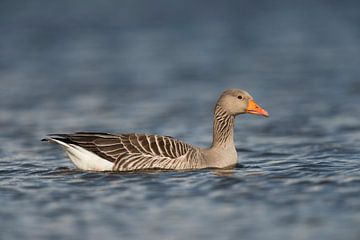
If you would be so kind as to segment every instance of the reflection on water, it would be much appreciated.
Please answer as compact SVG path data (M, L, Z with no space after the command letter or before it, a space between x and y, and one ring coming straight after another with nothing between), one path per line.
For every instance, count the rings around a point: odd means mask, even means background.
M90 1L85 5L71 1L51 4L47 1L28 2L18 6L11 1L4 1L0 10L0 145L0 239L100 239L265 239L358 239L360 235L360 147L359 98L360 54L358 2L341 3L317 1L280 1L276 3L245 1L231 1L218 3L183 1L161 1L156 3L125 1ZM62 151L39 141L48 133L81 131L140 132L169 135L200 146L207 146L211 140L212 109L218 94L228 86L248 89L261 105L271 113L271 118L265 119L248 116L238 116L235 133L239 164L233 169L218 170L108 173L85 172L74 169Z

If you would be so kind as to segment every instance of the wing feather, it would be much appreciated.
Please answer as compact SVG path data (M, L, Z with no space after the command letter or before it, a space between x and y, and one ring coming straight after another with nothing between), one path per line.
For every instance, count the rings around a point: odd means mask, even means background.
M65 141L79 146L98 155L103 158L114 163L113 170L122 171L126 170L147 169L155 168L170 169L183 168L189 164L185 156L191 154L196 150L190 145L170 137L159 136L155 135L137 134L126 134L114 135L105 133L80 132L73 134L59 134L58 136Z

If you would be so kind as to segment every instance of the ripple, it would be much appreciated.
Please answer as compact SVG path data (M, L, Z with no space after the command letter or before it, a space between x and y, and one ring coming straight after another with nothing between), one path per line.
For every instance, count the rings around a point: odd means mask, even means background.
M93 1L83 4L42 1L26 1L26 11L18 11L15 1L6 1L0 12L5 21L1 21L0 51L7 58L0 58L1 93L0 98L0 225L1 239L98 239L302 239L358 239L360 215L359 83L358 4L317 1L290 2L264 5L253 1L241 1L201 3L177 1L154 3L123 1L110 1L105 4ZM239 164L232 169L207 169L196 171L138 171L118 173L112 172L101 173L80 171L73 166L61 149L38 141L48 133L81 131L142 132L169 135L203 146L211 143L211 111L217 94L227 87L248 88L259 103L272 113L268 119L244 115L237 117L235 135Z

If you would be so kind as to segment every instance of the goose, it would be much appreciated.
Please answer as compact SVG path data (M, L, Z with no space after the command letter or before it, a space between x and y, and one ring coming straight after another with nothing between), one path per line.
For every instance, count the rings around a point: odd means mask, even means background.
M168 136L132 133L124 134L113 134L97 132L78 132L71 134L50 134L43 140L60 145L77 168L87 171L123 171L146 170L187 170L209 168L228 168L237 165L237 153L234 142L234 121L236 116L242 114L252 114L267 117L269 116L268 112L259 106L248 92L240 89L228 89L221 94L215 105L213 123L213 140L210 148L200 148Z

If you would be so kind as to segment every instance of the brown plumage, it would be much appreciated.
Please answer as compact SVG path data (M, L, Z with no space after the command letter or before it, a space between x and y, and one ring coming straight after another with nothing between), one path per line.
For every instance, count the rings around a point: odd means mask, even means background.
M214 115L213 142L210 148L199 148L167 136L163 136L133 133L116 135L107 133L84 132L80 132L72 134L57 134L49 135L45 140L59 144L63 147L70 158L78 168L86 170L105 171L126 171L144 169L193 169L213 167L216 168L226 167L237 164L237 155L234 144L233 137L234 120L236 115L244 113L250 113L259 115L268 116L267 112L259 107L248 93L242 90L231 89L224 92L220 97L215 107Z

